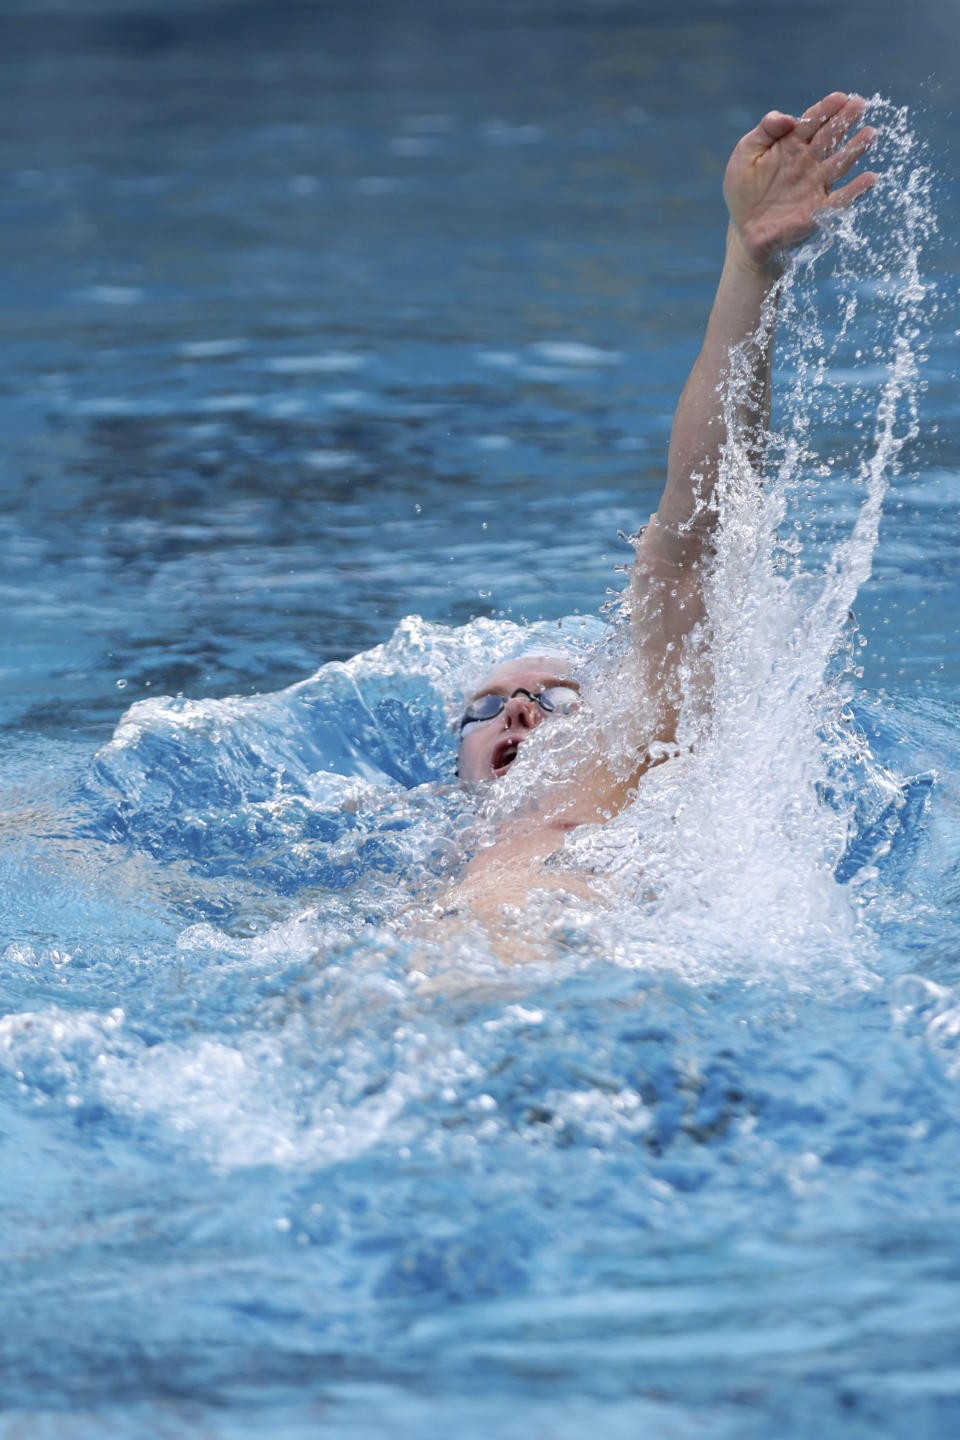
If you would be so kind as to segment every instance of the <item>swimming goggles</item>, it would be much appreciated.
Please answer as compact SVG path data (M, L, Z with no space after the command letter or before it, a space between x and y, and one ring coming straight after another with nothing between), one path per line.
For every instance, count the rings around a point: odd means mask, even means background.
M479 696L468 704L460 723L461 736L468 726L490 721L502 713L509 699L521 694L537 704L545 714L566 714L576 706L580 699L579 691L571 686L559 684L535 692L519 687L509 695L493 692Z

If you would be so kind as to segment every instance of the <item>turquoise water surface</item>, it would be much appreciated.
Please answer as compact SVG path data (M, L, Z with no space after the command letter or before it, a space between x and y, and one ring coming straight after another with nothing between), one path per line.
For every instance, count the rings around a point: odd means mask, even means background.
M0 20L6 381L0 391L5 623L0 639L0 1193L3 1205L0 1437L455 1438L947 1439L960 1430L960 963L955 926L960 868L957 441L953 23L933 5L873 7L871 31L826 7L787 21L734 0L700 0L673 21L654 6L603 3L454 6L24 4ZM451 720L468 683L495 657L560 643L594 679L600 721L620 634L615 601L632 534L657 504L672 409L700 338L723 250L722 168L733 142L771 105L796 110L838 84L870 93L882 182L854 216L804 247L783 301L765 493L726 477L724 528L710 602L718 672L711 723L614 824L570 839L578 864L607 878L602 900L541 906L506 930L514 965L480 931L406 923L456 872L490 815L455 782Z

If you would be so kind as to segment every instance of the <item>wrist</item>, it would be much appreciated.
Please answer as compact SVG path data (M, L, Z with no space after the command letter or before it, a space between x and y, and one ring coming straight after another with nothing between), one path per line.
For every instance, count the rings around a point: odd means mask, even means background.
M746 278L768 289L780 278L784 271L786 256L781 250L772 250L765 253L758 252L750 247L737 227L731 219L728 225L726 248L726 263Z

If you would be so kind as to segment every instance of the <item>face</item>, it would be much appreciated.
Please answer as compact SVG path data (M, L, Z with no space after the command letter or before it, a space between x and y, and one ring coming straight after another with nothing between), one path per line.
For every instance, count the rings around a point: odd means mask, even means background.
M461 779L469 781L498 778L505 774L517 756L520 747L544 721L552 717L520 690L535 693L554 685L565 685L578 691L579 686L570 678L566 661L559 657L530 655L502 663L489 673L478 688L468 698L468 702L490 694L504 697L505 703L500 713L489 720L471 723L463 730L459 752L459 774Z

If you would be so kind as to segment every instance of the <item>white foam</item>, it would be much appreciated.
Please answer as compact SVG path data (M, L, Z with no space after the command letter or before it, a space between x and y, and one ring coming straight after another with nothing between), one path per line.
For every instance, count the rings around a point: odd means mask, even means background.
M350 352L332 351L314 354L283 356L274 357L269 360L267 368L274 373L288 375L303 375L353 372L362 368L368 363L366 357Z
M145 292L142 287L100 284L87 287L77 292L78 298L100 304L119 307L132 306L142 303L145 297Z
M542 127L529 123L516 123L492 116L481 123L481 132L485 138L496 144L506 146L519 146L539 144L544 138L545 133Z
M488 351L480 353L477 357L478 363L491 368L508 369L515 368L519 363L517 355L511 352L503 351Z
M577 341L558 341L539 341L529 347L550 364L567 365L577 367L612 366L623 364L625 357L622 351L606 350Z
M474 444L480 449L488 451L504 451L512 448L514 443L510 436L499 434L488 434L474 437Z
M304 460L310 467L319 471L330 471L347 468L357 463L357 457L355 453L348 451L330 449L332 450L315 450L308 452L304 455Z
M186 342L179 347L179 353L186 359L217 359L230 357L244 352L248 347L248 342L242 338L223 338Z
M356 409L365 407L373 401L369 392L358 389L345 389L324 392L323 400L333 408L344 409Z

